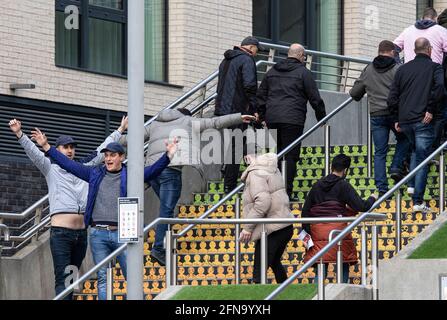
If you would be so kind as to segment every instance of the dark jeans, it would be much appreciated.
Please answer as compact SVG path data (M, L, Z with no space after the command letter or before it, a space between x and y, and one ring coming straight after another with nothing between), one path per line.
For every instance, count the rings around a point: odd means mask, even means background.
M55 287L56 295L58 295L66 289L73 281L69 283L65 283L67 276L74 276L67 267L73 266L79 270L86 254L87 246L87 230L74 230L58 227L52 227L50 235L50 247L53 260L55 280ZM63 299L68 300L72 300L72 294L69 294Z
M410 147L409 141L403 133L398 133L395 129L395 123L391 116L376 116L371 118L371 126L374 145L374 177L376 186L380 193L384 193L388 191L388 182L386 170L386 159L389 149L389 139L390 131L394 132L397 142L395 152L389 173L403 173L403 163L409 151Z
M432 148L432 154L441 145L444 137L445 131L445 127L447 124L447 109L445 105L444 108L442 112L436 117L436 121L434 124L434 130L435 134L434 141Z
M165 168L158 177L150 182L150 183L156 194L160 200L159 218L174 218L174 210L181 194L182 186L182 172L171 168ZM155 241L152 249L153 251L162 252L163 248L165 234L169 226L165 224L159 224L156 228Z
M225 150L224 156L225 162L223 170L224 180L224 190L226 194L231 191L237 187L237 181L239 177L240 171L240 166L242 159L236 159L236 147L238 144L235 137L233 137L231 143L231 150ZM244 124L242 125L233 126L226 129L235 130L240 129L243 133L247 129L247 125ZM246 156L246 141L245 136L242 143L243 145L243 155Z
M278 123L274 124L268 124L268 129L277 130L277 154L283 150L293 142L299 138L303 133L304 127L302 126L289 124ZM287 180L286 189L290 199L293 192L293 182L296 176L297 172L297 164L300 158L301 144L292 149L285 157L286 163L286 170ZM281 160L278 163L279 168L281 169Z
M288 243L291 239L293 235L293 226L291 225L279 230L274 232L267 236L267 259L268 263L267 266L272 268L275 275L276 282L281 283L287 280L287 273L285 269L281 263L281 258ZM261 241L257 240L255 247L255 255L253 275L253 283L261 283Z
M103 260L109 255L120 247L122 244L118 242L118 231L110 231L96 228L92 227L90 231L90 242L92 254L95 265L99 264ZM106 300L107 292L107 265L98 270L98 281L97 285L98 291L98 300ZM125 252L116 257L119 263L122 271L125 278L127 278L127 260L126 262L127 253Z
M420 122L401 125L402 132L406 135L409 141L411 149L413 153L410 169L412 171L424 160L430 155L434 139L434 127L432 123L427 125ZM416 174L414 181L415 192L413 196L413 201L414 205L422 203L426 187L428 170L428 166L426 166Z

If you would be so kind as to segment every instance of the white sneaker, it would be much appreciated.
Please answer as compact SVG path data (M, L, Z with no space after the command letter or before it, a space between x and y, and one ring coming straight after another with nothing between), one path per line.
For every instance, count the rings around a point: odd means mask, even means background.
M413 212L419 212L426 213L431 212L431 211L430 207L427 207L425 203L421 203L423 204L415 205L413 207Z
M415 188L409 187L408 186L407 191L408 195L413 195L415 192Z

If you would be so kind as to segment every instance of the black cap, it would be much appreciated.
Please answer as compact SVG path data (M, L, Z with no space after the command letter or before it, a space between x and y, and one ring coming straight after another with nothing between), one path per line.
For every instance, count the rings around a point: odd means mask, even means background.
M120 154L124 154L125 152L124 148L123 147L120 143L116 142L112 142L107 145L107 147L101 150L100 153L104 153L108 151L111 152L119 153Z
M60 146L73 145L77 146L77 143L71 136L63 135L56 140L56 148Z
M256 38L252 36L248 36L250 37L246 37L241 43L241 46L253 45L257 46L257 47L259 51L263 51L265 50L263 46L261 46L259 40Z

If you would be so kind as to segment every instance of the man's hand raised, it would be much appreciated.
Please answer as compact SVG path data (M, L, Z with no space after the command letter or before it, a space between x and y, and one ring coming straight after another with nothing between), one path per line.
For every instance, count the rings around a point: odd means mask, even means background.
M36 142L39 146L41 146L44 151L47 152L50 148L50 144L49 146L48 140L45 134L41 132L38 128L35 128L35 130L31 131L32 135L31 133L32 140Z
M179 140L178 137L175 137L172 142L165 141L166 148L168 157L172 160L173 157L178 148L178 144Z
M19 139L22 137L23 133L21 129L21 122L16 119L14 119L9 122L9 126L11 130L17 137Z
M121 121L120 127L117 130L122 134L127 130L128 126L128 116L123 116L122 120Z

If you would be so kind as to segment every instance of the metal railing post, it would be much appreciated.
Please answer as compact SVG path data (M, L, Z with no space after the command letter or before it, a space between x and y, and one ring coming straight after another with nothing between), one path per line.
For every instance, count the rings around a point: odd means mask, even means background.
M240 284L241 273L240 266L240 255L241 257L240 250L241 249L240 242L240 234L241 228L239 224L238 223L235 227L235 284ZM240 199L237 195L236 200L235 217L236 219L240 219Z
M177 238L173 237L173 242L172 240L173 245L172 264L172 283L174 286L177 285L177 270L178 258L177 245L178 241Z
M324 139L325 159L325 176L329 175L330 173L330 127L327 123L325 126L324 124Z
M440 167L439 184L439 213L443 213L445 209L445 154L443 150L440 154L440 158L439 163Z
M342 242L341 241L338 243L337 260L337 283L340 284L343 282L343 253L341 249Z
M113 300L113 260L111 260L108 265L107 269L106 278L106 299L110 301L111 300Z
M284 181L284 185L287 190L287 162L284 156L284 158L281 162L281 169L282 177Z
M166 256L165 254L166 259L166 263L165 267L166 273L165 271L166 277L166 288L168 288L172 286L172 252L173 254L172 246L173 248L172 241L172 235L171 226L169 225L168 229L166 232Z
M40 224L42 215L42 207L38 207L36 210L36 212L34 224L35 226ZM38 236L39 234L37 231L36 233L32 239L32 242L36 242L38 240Z
M399 188L396 192L396 213L395 220L396 218L395 233L396 231L395 240L396 250L397 254L401 250L402 246L401 231L402 233L402 198L401 191Z
M373 151L372 144L373 146L372 138L371 123L371 119L369 103L368 96L367 99L367 121L366 125L367 137L367 175L368 177L372 177L372 157Z
M374 221L374 225L372 227L372 276L373 296L373 300L378 300L379 298L378 283L378 264L379 260L378 253L378 237L377 226L375 222Z
M325 270L324 272L325 267L323 263L323 259L321 257L319 265L318 266L318 300L325 300L325 291L324 278Z
M268 251L267 244L267 234L265 228L265 224L262 225L261 244L261 284L265 285L267 282L267 249Z
M365 224L363 224L361 228L361 283L364 287L365 286L367 285L367 272L368 258L367 237L367 232L366 228L367 228Z

